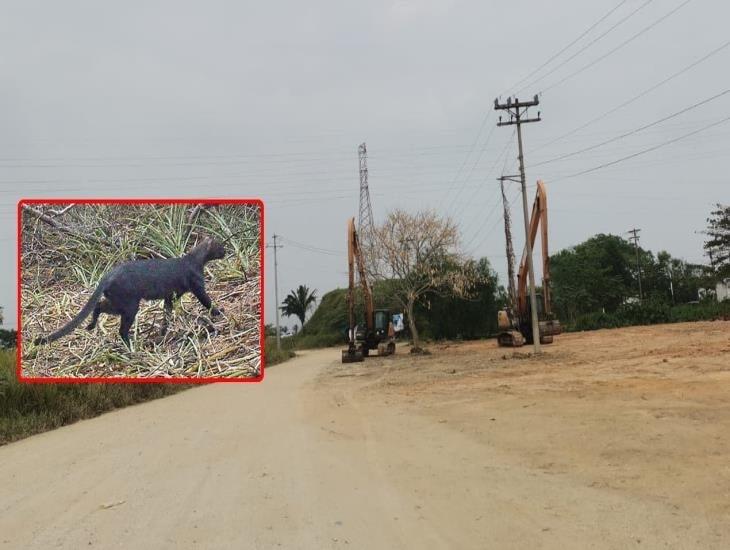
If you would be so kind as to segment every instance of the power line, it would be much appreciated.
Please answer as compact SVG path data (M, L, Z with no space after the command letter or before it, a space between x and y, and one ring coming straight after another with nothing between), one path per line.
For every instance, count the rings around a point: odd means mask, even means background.
M536 83L542 81L545 77L549 76L595 44L619 26L632 17L642 9L652 2L654 0L647 0L626 16L620 20L603 33L590 42L578 51L552 69L518 91L518 94L528 88L533 88Z
M632 154L601 165L566 176L553 179L555 181L572 178L599 170L642 155L648 153L677 142L724 123L730 120L730 115L709 125L704 126L694 131L661 143Z
M531 167L539 166L551 163L578 155L585 152L593 150L605 145L625 138L683 114L708 103L730 93L730 88L724 91L692 105L647 124L615 137L585 148L534 164Z
M472 248L473 252L476 252L478 248L482 245L495 229L496 229L497 225L503 221L503 215L500 215L493 224L488 230L484 232L484 237ZM521 192L518 190L512 199L509 203L510 207L514 205L521 196Z
M49 157L1 157L0 163L16 162L18 163L39 162L48 163L34 165L22 164L14 165L0 164L4 167L47 167L51 168L62 167L144 167L149 165L156 166L180 166L240 164L252 161L263 162L270 164L309 163L320 163L325 161L351 164L352 154L339 151L318 151L310 153L298 152L219 155L181 155L159 156L131 155L123 156ZM375 155L369 154L369 159L387 159L400 160L404 155L421 156L441 156L446 154L459 153L470 148L468 144L462 145L434 145L417 148L390 148ZM68 164L72 162L80 163L96 161L101 162L111 161L120 164ZM154 163L146 164L150 161L192 161L197 159L201 162L175 162L164 164ZM220 162L226 159L230 162Z
M628 0L623 0L615 6L565 47L552 56L528 75L504 91L503 94L507 93L523 83L524 82L529 79L554 60L561 55L579 41L622 6Z
M483 118L478 130L477 135L469 151L463 161L460 167L457 171L446 192L444 199L449 196L452 191L457 180L468 160L471 156L476 146L480 139L484 128L490 116L491 111L487 111Z
M488 181L502 157L504 157L505 163L501 173L504 175L507 162L506 153L513 138L516 132L516 128L505 142L505 145L502 151L493 164L486 181ZM489 218L496 208L493 208L484 220L475 233L472 234L472 237L465 246L465 248L469 246L486 224ZM471 200L473 201L479 189L478 187Z
M476 167L481 160L486 149L497 126L492 126L492 127L483 146L479 155L473 164L467 176L450 202L446 210L450 211L456 203L463 190L471 177Z
M603 55L551 85L541 91L540 95L562 84L571 78L579 74L603 60L630 43L637 38L650 30L675 13L693 0L685 0L683 3L668 12L657 20L618 45L618 46Z
M340 256L344 255L342 251L337 251L316 246L304 243L287 238L280 237L284 242L294 247L306 250L317 253L328 255Z
M616 112L632 103L693 68L730 46L730 39L720 46L709 52L699 59L693 62L659 82L613 108L560 136L536 148L535 150L541 149L565 138Z

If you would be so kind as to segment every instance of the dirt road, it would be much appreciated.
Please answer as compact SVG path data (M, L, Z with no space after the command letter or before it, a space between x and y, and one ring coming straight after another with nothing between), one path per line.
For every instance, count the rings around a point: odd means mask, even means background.
M339 365L337 349L312 352L268 370L261 385L211 385L112 413L1 447L0 548L618 548L728 548L730 537L730 323L701 323L562 336L539 360L521 350L504 352L488 342L434 348L434 355L413 359L402 349L395 358L376 358L346 368Z

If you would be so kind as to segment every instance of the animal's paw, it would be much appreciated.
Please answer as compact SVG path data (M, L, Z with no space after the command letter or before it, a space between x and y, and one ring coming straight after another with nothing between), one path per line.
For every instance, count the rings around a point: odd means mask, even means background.
M225 309L221 307L222 308L213 308L211 311L211 315L214 316L218 316L224 313L225 311Z

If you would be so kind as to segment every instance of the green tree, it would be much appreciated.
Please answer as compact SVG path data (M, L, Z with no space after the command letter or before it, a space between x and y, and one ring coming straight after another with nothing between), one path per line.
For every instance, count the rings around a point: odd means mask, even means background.
M280 309L285 316L289 317L293 315L298 317L301 322L302 331L303 331L307 312L311 306L317 301L316 290L312 291L305 285L300 285L297 289L290 291L282 303Z
M13 329L0 329L0 348L12 348L16 346L17 332Z
M704 244L704 249L706 253L710 258L714 269L719 277L726 277L730 276L730 205L723 205L718 203L715 210L711 212L711 216L707 219L708 225L706 232L708 239Z
M601 312L614 313L630 298L638 297L638 275L635 246L619 236L599 234L574 247L560 251L551 257L554 308L555 307L558 318L572 325L580 315ZM680 304L698 299L698 289L710 287L707 267L688 263L664 251L659 252L655 257L651 251L639 248L639 264L641 268L642 285L645 304L651 303L658 307L666 307L673 303Z
M551 257L551 272L555 307L558 317L572 322L580 314L601 310L614 311L629 297L638 294L638 284L636 274L635 250L632 244L619 236L599 234L574 247L560 251ZM643 272L647 263L645 251L640 251L640 260Z
M423 334L437 339L452 338L477 339L486 337L497 332L497 312L503 304L497 279L497 274L493 271L487 257L474 262L472 268L474 275L473 287L467 296L454 296L447 292L427 292L419 302L415 312L419 325L422 329Z
M657 269L663 276L660 283L664 293L659 292L655 295L665 297L666 301L670 301L674 304L681 304L698 300L699 288L710 288L714 286L711 269L707 266L690 263L678 258L673 258L667 251L662 251L657 254Z

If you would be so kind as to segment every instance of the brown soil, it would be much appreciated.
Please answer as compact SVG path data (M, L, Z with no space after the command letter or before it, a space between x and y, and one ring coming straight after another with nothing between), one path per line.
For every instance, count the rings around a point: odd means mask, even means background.
M524 469L526 475L554 476L569 484L614 494L647 507L667 508L675 519L654 541L693 546L698 542L690 532L702 525L703 545L730 544L730 322L719 321L630 328L561 335L538 356L532 355L532 346L501 348L491 341L431 345L432 355L415 357L401 349L395 358L376 358L358 365L348 373L358 380L360 398L385 406L402 405L410 411L455 430L500 456L499 460ZM556 514L574 517L569 507ZM338 369L335 365L324 376L330 376ZM641 518L637 518L637 532L642 530Z

